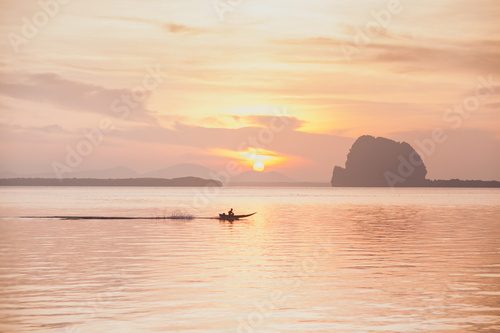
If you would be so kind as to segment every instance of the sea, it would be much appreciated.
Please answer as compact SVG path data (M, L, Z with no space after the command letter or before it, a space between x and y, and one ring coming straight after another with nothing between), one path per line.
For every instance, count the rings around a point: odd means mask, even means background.
M68 333L121 332L205 332L500 332L500 189L382 188L261 188L241 187L206 188L79 187L0 187L0 332L61 332ZM231 208L238 214L258 213L246 219L231 222L214 219ZM52 216L95 216L84 220L59 219ZM164 219L172 216L190 219Z

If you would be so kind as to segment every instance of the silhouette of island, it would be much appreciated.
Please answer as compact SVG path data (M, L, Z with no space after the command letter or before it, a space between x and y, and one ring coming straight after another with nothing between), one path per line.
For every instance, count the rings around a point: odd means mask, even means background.
M183 177L179 178L170 179L154 178L139 178L117 179L74 178L67 178L63 179L51 178L22 178L0 179L0 186L131 186L154 187L221 187L222 183L216 180L193 177Z
M334 167L331 185L335 187L500 187L500 182L496 181L464 180L455 179L447 180L426 180L427 169L420 155L406 142L398 142L385 138L365 135L358 138L352 146L347 156L347 160L344 168L338 166Z

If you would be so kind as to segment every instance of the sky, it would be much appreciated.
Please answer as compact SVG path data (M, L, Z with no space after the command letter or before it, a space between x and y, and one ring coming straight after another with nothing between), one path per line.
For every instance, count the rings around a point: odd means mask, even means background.
M429 178L500 179L500 2L492 0L389 1L369 0L342 1L330 0L147 0L56 0L34 1L0 0L0 174L23 176L44 173L67 174L81 170L103 169L123 166L143 173L181 163L195 163L217 170L228 170L238 166L238 170L275 171L301 181L329 181L334 165L344 165L347 152L357 137L366 134L408 142L419 151L427 166Z

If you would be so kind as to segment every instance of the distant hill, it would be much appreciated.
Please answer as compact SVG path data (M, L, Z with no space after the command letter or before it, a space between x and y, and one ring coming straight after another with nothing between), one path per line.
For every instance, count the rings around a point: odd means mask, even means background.
M222 183L215 180L192 177L185 177L181 178L168 179L148 178L114 179L71 178L60 179L54 178L24 178L0 179L0 186L132 186L155 187L221 187Z
M0 178L15 178L20 176L16 174L11 172L5 171L1 170L3 171L0 171Z
M108 179L145 178L156 178L169 179L187 177L194 177L208 179L212 179L216 174L213 170L197 164L189 164L179 164L156 170L144 173L140 173L124 166L119 166L111 168L76 171L63 174L64 178L85 178ZM0 172L0 178L52 178L56 176L54 173L41 173L25 175L17 175L5 172Z
M145 173L142 175L143 177L162 178L169 178L192 177L196 177L208 179L214 178L216 172L210 169L203 166L196 164L192 164L187 163L181 164L174 165L161 169Z
M85 178L108 179L116 179L135 178L140 177L139 173L129 168L121 166L116 167L103 169L96 169L77 171L66 173L62 175L66 178ZM52 178L56 176L54 173L36 173L38 174L21 175L17 175L16 179L17 178ZM0 178L15 178L13 177L2 177Z
M344 167L335 166L331 182L331 186L340 187L500 187L500 182L496 181L462 180L455 179L451 180L426 180L427 169L419 154L406 142L398 142L385 138L365 135L358 138L352 146L347 156L347 160Z
M69 178L90 178L111 179L115 179L134 178L138 177L139 173L131 169L124 167L116 167L112 168L98 170L92 170L76 172L65 176Z

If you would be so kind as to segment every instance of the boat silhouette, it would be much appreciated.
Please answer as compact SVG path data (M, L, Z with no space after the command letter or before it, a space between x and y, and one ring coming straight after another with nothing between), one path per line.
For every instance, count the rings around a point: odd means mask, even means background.
M254 215L258 212L254 212L254 213L243 215L229 215L225 213L219 214L219 218L220 220L231 221L237 220L249 217Z

